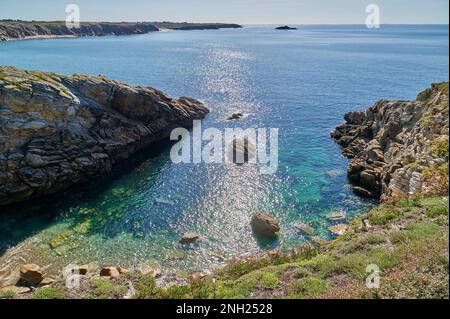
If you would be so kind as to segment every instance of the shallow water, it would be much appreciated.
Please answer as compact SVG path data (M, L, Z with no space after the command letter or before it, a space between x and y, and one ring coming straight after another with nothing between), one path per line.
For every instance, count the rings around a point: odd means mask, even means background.
M260 175L257 168L251 165L233 166L194 164L174 165L169 159L169 146L161 147L124 163L112 176L80 190L64 193L51 202L40 201L2 212L0 218L0 263L7 260L32 261L57 269L71 262L80 263L93 262L131 267L146 261L158 262L166 269L187 271L211 268L224 262L211 254L222 255L226 258L278 247L286 249L307 240L293 228L296 223L312 223L319 237L330 238L326 214L343 208L351 218L369 209L375 203L357 197L349 190L345 173L347 162L329 136L330 131L341 122L345 112L367 107L379 99L412 99L431 83L448 80L448 26L384 26L378 30L369 30L362 26L304 26L298 31L276 31L270 26L251 26L243 29L212 31L174 31L119 37L35 40L0 43L0 64L64 73L103 74L132 84L156 87L175 97L184 95L200 99L210 107L211 113L203 122L203 127L279 127L279 169L275 175ZM279 240L268 242L256 241L249 227L251 214L260 210L273 214L281 221L282 232ZM203 239L191 249L180 249L176 242L186 231L198 231ZM231 123L225 119L234 112L245 113L245 118Z

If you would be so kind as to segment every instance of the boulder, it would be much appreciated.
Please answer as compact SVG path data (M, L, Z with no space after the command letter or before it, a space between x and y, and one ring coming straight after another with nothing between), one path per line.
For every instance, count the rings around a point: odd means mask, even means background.
M368 190L362 187L358 186L353 186L352 189L354 193L360 196L365 197L373 197L373 194Z
M340 236L344 234L348 229L348 225L344 224L338 224L340 225L336 225L329 227L330 232L334 235L336 236Z
M15 285L19 280L20 278L20 274L18 270L13 268L9 266L5 266L4 268L0 269L0 288L11 286Z
M21 286L32 287L37 287L44 277L42 271L40 270L40 266L39 266L35 264L25 264L20 266L20 278L19 282Z
M206 277L207 275L206 273L200 272L196 272L189 274L187 280L192 283L202 279Z
M179 243L183 245L195 243L196 241L200 239L200 235L194 232L189 232L185 234L184 234L180 240Z
M126 268L121 267L117 267L117 271L118 270L120 274L125 274L130 272L130 270Z
M308 224L300 223L301 224L297 224L293 226L304 235L308 236L312 236L313 235L315 231L313 227L309 226Z
M144 276L150 275L151 276L155 278L157 278L161 276L162 274L162 272L159 266L154 264L144 264L139 267L139 273Z
M39 284L39 287L44 287L49 286L54 283L55 283L55 279L49 277L45 277Z
M342 211L333 212L327 215L326 217L329 221L334 222L338 222L346 220L346 214L345 212L341 210Z
M116 277L120 276L120 272L118 268L116 267L105 267L100 270L100 276L103 277Z
M256 212L258 213L254 214L251 220L251 226L254 232L259 235L266 236L272 236L276 234L276 233L280 231L280 227L278 222L275 217L274 217L263 212Z
M227 120L236 120L241 118L242 116L243 118L243 114L238 112L237 113L233 113L232 115L227 118Z

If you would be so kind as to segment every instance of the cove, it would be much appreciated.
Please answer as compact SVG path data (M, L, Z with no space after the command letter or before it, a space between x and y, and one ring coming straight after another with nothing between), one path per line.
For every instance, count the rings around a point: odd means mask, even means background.
M312 239L298 232L294 225L307 222L314 230L314 237L331 238L327 214L344 209L349 220L368 210L376 202L358 197L351 191L346 174L347 161L329 135L331 130L342 122L343 115L347 112L367 107L379 99L414 99L416 94L431 83L448 78L448 31L445 26L387 26L377 30L368 30L361 26L305 26L301 32L281 34L268 25L232 30L192 32L173 31L126 37L109 37L20 41L0 43L0 64L67 74L76 73L100 74L132 84L155 87L175 97L186 95L204 101L212 111L203 122L204 127L271 127L279 129L279 166L275 175L262 175L251 165L233 166L190 164L172 165L169 146L154 149L133 163L126 162L117 175L97 180L75 191L62 193L50 200L36 201L4 210L0 214L0 264L13 260L32 261L56 272L71 263L83 264L92 262L130 267L146 262L158 263L168 273L184 273L220 267L230 258L277 248L286 250ZM252 234L249 224L251 216L257 211L264 211L278 218L282 229L281 236L275 241L258 241ZM181 250L177 244L181 236L190 230L199 233L202 239L196 247ZM226 121L236 111L247 115L236 121Z

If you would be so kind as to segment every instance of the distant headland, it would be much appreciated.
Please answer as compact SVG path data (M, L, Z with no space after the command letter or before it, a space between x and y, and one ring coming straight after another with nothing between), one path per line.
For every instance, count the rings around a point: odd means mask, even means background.
M16 40L21 39L45 38L66 37L95 36L141 34L158 31L162 29L183 30L213 30L225 28L240 28L243 26L236 24L208 23L166 22L81 22L79 28L68 28L64 21L33 21L11 20L0 20L0 41Z

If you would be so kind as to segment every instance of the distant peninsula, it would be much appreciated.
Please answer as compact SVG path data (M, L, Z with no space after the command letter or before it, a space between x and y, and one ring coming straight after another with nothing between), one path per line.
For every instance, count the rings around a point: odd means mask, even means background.
M79 28L68 28L64 21L33 21L11 20L0 20L0 41L41 38L69 37L92 36L121 35L144 34L150 32L160 31L161 29L184 30L215 30L225 28L241 28L242 26L235 24L209 23L165 22L81 22Z

